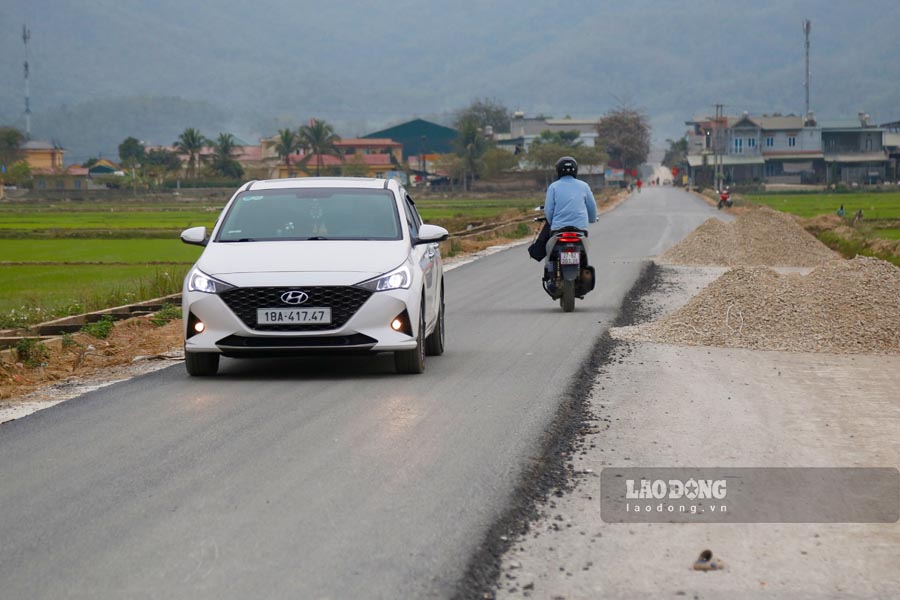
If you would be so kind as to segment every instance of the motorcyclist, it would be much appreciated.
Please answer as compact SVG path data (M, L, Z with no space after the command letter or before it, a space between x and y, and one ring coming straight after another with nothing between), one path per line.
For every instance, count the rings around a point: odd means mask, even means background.
M550 230L555 232L567 227L573 227L586 232L589 224L597 221L597 205L591 190L587 183L576 178L578 169L576 160L569 156L563 156L555 163L558 179L548 187L544 204L544 210Z
M534 259L541 260L546 257L546 245L554 233L564 229L577 229L583 231L586 236L589 223L597 222L597 206L592 192L588 184L576 178L578 166L574 158L565 155L555 163L558 179L548 187L544 205L546 220L543 228L530 248L529 252ZM550 279L550 273L546 270L551 266L548 262L545 266L544 279Z

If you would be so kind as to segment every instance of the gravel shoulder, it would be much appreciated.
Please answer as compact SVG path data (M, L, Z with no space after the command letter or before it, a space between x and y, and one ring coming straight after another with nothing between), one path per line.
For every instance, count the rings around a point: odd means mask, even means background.
M575 598L687 597L692 598L775 597L779 598L888 597L900 596L900 524L605 524L600 517L600 471L605 467L855 467L896 467L900 462L900 403L895 392L900 386L900 355L806 353L619 341L612 359L601 368L585 407L593 419L584 426L579 448L571 458L573 489L552 495L537 508L540 515L504 556L496 597ZM722 269L699 267L662 268L657 287L644 301L659 314L675 312L722 273ZM727 568L717 572L694 572L691 564L705 548L724 560Z

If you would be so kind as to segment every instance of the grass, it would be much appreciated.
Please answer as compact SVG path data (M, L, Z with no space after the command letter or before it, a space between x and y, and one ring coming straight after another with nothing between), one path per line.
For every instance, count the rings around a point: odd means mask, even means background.
M32 368L40 366L49 359L49 351L45 344L36 339L26 338L21 338L16 346L16 350L19 360L25 365Z
M0 328L18 327L63 316L120 305L175 293L181 290L181 283L190 265L152 266L136 264L132 265L48 266L0 266Z
M184 244L178 239L84 239L64 238L62 239L0 239L0 264L12 262L95 262L118 263L172 262L193 263L199 256L203 248ZM0 274L4 273L0 266Z
M425 222L437 223L444 220L450 220L463 218L473 220L482 220L495 217L505 212L512 211L524 213L530 211L536 206L543 202L543 198L533 197L521 197L508 199L476 199L466 198L462 199L434 198L416 199L416 206Z
M900 228L882 228L873 230L873 235L883 239L892 240L900 240Z
M156 212L142 211L96 212L92 211L78 212L65 212L0 213L0 230L27 231L84 229L99 230L132 229L157 229L177 231L200 225L211 227L219 213L175 211L160 211Z
M827 230L819 233L816 237L825 245L838 252L847 258L852 258L858 255L879 258L900 267L900 257L872 249L867 243L865 239L860 240L844 238L832 231Z
M114 326L114 320L112 316L108 315L105 315L98 320L92 323L85 324L81 331L98 339L106 339L112 331Z
M822 214L834 214L842 204L847 216L852 216L856 211L862 209L865 220L900 219L900 192L871 193L861 192L860 193L820 194L764 194L748 194L747 198L754 203L768 206L775 209L805 217L810 217Z

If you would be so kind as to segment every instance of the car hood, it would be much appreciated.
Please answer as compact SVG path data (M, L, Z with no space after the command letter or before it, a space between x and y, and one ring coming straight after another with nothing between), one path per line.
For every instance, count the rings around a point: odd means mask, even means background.
M409 243L404 241L356 241L321 240L313 241L245 242L221 243L209 243L196 266L211 276L223 276L245 274L279 273L351 273L359 275L359 279L388 272L403 263L409 256Z

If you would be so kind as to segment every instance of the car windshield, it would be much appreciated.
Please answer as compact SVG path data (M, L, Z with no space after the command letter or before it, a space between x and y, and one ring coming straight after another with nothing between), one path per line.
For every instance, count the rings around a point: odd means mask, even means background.
M242 192L231 206L218 233L217 242L279 241L284 240L399 240L402 236L399 218L393 194L384 189L305 188L251 191Z

